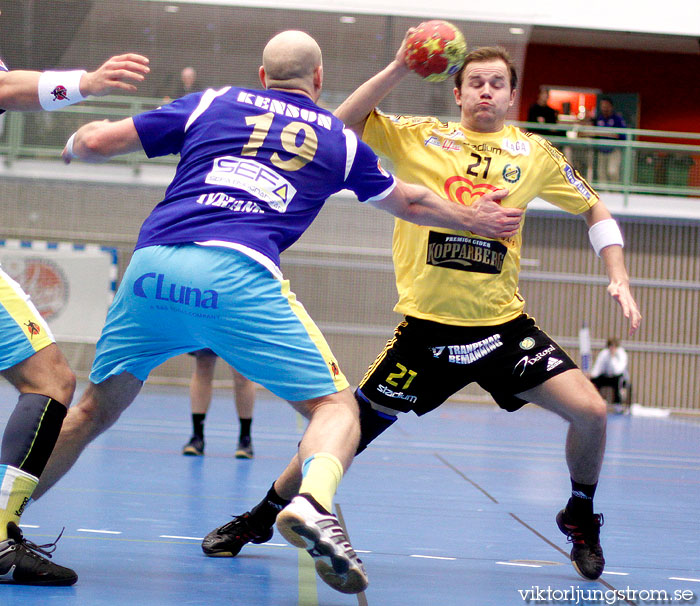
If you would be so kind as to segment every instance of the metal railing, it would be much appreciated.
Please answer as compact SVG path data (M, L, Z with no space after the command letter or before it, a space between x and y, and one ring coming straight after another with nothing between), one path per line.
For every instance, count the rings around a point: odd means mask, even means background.
M641 129L621 129L565 124L550 124L514 122L526 130L535 129L563 152L578 171L598 190L621 193L627 207L630 194L646 194L691 197L700 197L700 133L690 133ZM611 153L619 155L619 179L611 179L600 175L601 164L609 161ZM603 138L622 135L624 139Z
M643 194L700 197L700 134L636 129L616 129L574 124L550 124L513 122L527 130L537 130L563 152L578 171L598 190L621 193L626 207L630 194ZM30 113L10 112L0 117L0 156L7 167L20 160L33 159L57 159L66 140L79 126L92 120L107 119L120 119L160 105L161 99L123 96L111 96L95 99L51 113L43 112ZM145 160L144 155L137 153L115 158L110 162L128 166L138 175ZM600 169L616 155L620 165L613 178L602 174ZM178 158L171 156L147 161L174 166ZM606 139L601 137L623 135L625 139Z

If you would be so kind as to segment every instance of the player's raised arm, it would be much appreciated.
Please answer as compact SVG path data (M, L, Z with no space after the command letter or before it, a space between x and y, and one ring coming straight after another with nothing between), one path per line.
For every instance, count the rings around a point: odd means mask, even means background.
M138 83L142 82L150 70L147 58L136 54L126 54L113 57L92 73L81 70L57 71L45 71L13 70L0 73L0 108L14 111L55 110L81 101L91 95L103 95L119 91L135 91Z
M374 206L404 220L423 225L459 230L467 230L489 238L507 238L515 235L520 227L523 209L504 207L497 202L509 195L506 189L488 193L469 206L450 202L440 197L425 187L406 183L396 178L396 187L383 199L369 202Z
M63 160L67 165L74 158L85 162L96 163L103 162L114 156L137 151L143 151L143 147L132 118L130 117L113 123L107 120L91 122L81 127L69 139L62 153Z
M583 216L589 227L589 236L595 252L603 259L609 279L607 290L608 294L620 305L624 317L629 320L629 333L633 334L639 327L642 317L638 306L630 290L629 279L624 260L622 235L617 224L602 201L598 201L591 209L585 212Z
M393 90L410 71L406 61L406 40L412 31L412 27L407 32L392 62L385 68L356 89L333 113L339 118L361 138L366 120L372 110Z
M122 91L133 92L137 90L137 84L141 83L150 71L148 58L138 54L128 53L112 57L96 70L92 72L85 73L81 79L80 88L83 95L101 96Z

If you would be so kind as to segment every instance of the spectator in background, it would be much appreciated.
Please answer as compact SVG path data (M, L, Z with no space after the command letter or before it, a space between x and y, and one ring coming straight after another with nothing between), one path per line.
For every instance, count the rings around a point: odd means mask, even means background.
M179 81L173 83L169 90L163 97L163 102L166 103L191 93L196 92L202 88L197 82L197 72L193 67L187 66L180 71Z
M612 388L613 392L613 405L617 413L622 412L622 407L621 388L628 376L628 357L626 351L619 345L619 341L615 338L608 338L605 348L598 354L591 372L591 380L599 391L606 386Z
M598 147L597 154L596 181L606 183L616 183L620 181L620 171L622 159L622 149L618 147ZM599 127L614 128L626 128L626 124L624 119L619 113L615 112L612 100L608 97L602 97L599 104L599 113L595 120L595 126ZM617 140L623 140L627 137L623 134L605 133L596 136L599 138Z
M193 430L192 439L183 447L182 455L204 456L204 426L205 418L212 400L213 382L217 356L211 349L203 349L189 353L196 358L195 368L190 385L190 395ZM238 447L235 453L235 458L248 459L253 459L251 432L252 418L256 392L255 384L241 374L231 366L234 386L234 398L240 425Z
M549 90L545 88L541 88L538 95L536 102L529 107L527 118L527 122L533 122L552 124L556 124L558 120L558 112L553 108L548 105ZM542 136L549 137L560 132L547 129L528 129L532 132Z

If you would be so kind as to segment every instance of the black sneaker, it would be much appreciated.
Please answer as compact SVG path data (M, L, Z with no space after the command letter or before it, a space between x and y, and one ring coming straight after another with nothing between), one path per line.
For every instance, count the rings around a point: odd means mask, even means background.
M183 447L182 454L190 456L204 456L204 441L202 437L192 436L189 442Z
M595 580L600 577L604 569L605 561L599 539L600 529L604 523L603 514L595 514L585 523L574 520L565 508L557 514L556 521L559 528L573 545L571 551L570 558L574 567L581 577L588 580Z
M246 436L241 438L239 442L238 447L235 453L235 458L242 459L252 459L253 457L252 441L250 436Z
M8 522L7 527L8 538L0 543L0 583L26 585L68 586L75 584L78 578L76 573L72 570L49 561L59 539L63 531L53 543L42 545L37 545L23 538L22 532L14 522Z
M250 512L246 512L220 527L212 531L203 539L201 547L206 555L212 557L235 557L240 551L244 545L250 542L257 544L265 543L273 537L273 527L258 527L254 525Z

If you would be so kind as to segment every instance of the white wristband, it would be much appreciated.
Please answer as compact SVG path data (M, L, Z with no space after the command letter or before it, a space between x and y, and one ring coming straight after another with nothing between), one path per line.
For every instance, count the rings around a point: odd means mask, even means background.
M612 218L599 221L589 228L589 238L592 246L598 256L604 247L616 245L624 246L622 234L616 221Z
M73 146L76 133L74 132L69 138L65 146L64 158L66 158L69 160L77 157L73 151Z
M41 106L44 110L51 111L82 101L85 97L80 94L80 82L85 70L74 70L72 71L46 71L41 73L38 85L38 95Z

